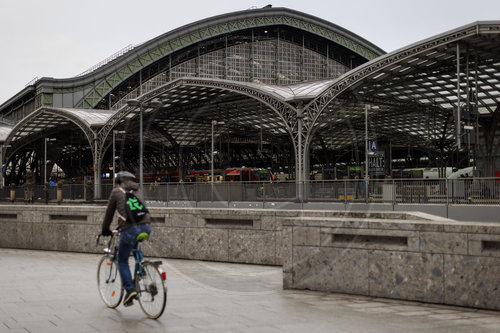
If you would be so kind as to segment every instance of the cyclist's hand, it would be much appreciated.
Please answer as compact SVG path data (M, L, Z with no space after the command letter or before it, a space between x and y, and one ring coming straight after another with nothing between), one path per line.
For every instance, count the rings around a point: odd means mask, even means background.
M102 231L102 236L111 236L112 234L112 232L108 229L110 228L103 228Z

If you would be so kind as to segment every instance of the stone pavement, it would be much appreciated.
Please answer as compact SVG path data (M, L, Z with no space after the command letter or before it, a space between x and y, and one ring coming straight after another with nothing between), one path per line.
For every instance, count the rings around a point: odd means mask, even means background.
M315 292L282 290L282 276L280 267L273 267L180 260L163 260L168 276L168 300L165 312L159 320L147 319L137 304L129 308L121 306L114 310L106 308L99 297L96 285L96 265L101 255L24 250L0 249L0 333L111 332L329 332L500 332L500 312L356 296L340 294L327 294Z

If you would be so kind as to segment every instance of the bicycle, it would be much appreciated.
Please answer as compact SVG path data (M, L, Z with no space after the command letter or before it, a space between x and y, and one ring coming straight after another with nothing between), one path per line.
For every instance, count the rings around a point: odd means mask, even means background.
M141 242L148 239L148 233L141 233L136 238L137 244L136 248L131 252L135 259L134 280L138 300L141 308L148 318L155 319L159 318L163 313L165 308L167 299L166 274L161 268L162 261L151 261L144 259L141 247ZM110 308L115 308L120 304L124 294L122 283L118 268L118 243L116 240L119 234L119 230L113 230L106 247L104 250L105 253L98 263L97 276L98 289L101 297L106 306ZM99 244L101 234L97 238L96 244Z

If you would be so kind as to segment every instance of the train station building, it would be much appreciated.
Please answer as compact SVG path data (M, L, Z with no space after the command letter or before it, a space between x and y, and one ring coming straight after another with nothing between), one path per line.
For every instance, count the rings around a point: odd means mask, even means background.
M97 188L112 170L131 170L138 173L141 165L146 175L177 175L169 180L180 181L193 170L240 168L244 166L271 170L297 182L309 181L315 174L327 179L369 175L374 178L395 175L397 170L421 167L448 168L472 168L471 176L490 177L499 176L500 134L500 21L472 23L388 53L361 37L330 22L288 8L261 8L225 14L195 22L166 33L142 44L124 50L76 77L61 79L44 77L32 82L0 106L0 129L2 185L24 178L29 171L35 174L37 184L43 184L56 168L67 178L94 177Z

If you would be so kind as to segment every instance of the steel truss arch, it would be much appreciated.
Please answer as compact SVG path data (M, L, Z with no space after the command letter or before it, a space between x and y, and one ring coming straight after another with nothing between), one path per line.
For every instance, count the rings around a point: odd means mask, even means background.
M136 73L164 57L189 46L209 39L247 29L263 27L273 25L283 25L299 29L320 36L337 44L367 59L373 59L385 52L380 48L349 31L331 23L309 15L285 8L270 8L238 12L221 15L196 22L162 35L156 38L128 51L113 62L114 66L106 65L88 74L98 78L91 90L77 104L79 108L94 108L102 98L108 94L125 79Z
M229 81L194 78L181 78L168 83L152 91L145 94L139 98L142 101L152 100L156 97L175 88L183 86L194 86L216 88L241 94L253 98L266 105L280 117L283 122L288 133L293 139L296 120L297 111L293 106L288 103L281 101L277 98L267 93L247 85ZM99 144L98 152L102 150L107 137L108 137L114 127L125 118L128 114L137 108L125 106L114 114L100 130L96 137Z
M404 60L446 44L455 43L467 37L479 34L479 25L473 25L466 28L428 40L405 49L388 54L362 65L341 77L320 95L305 106L307 117L304 124L307 130L307 136L311 135L313 131L313 127L318 124L318 120L325 108L338 96L369 77L381 72L388 67Z
M469 72L460 72L460 67L454 61L458 58L463 58L469 60L469 49L479 53L483 64L478 68L476 55L475 82L488 88L481 92L485 97L495 101L488 89L494 91L498 82L497 78L492 78L491 71L498 70L498 37L500 33L500 22L477 22L411 45L408 47L380 57L358 67L336 80L318 96L305 105L300 120L302 129L294 132L302 137L296 140L300 145L301 157L304 167L303 174L307 175L307 163L312 141L316 131L320 130L325 124L323 120L331 106L334 100L348 91L353 91L354 96L358 97L360 102L369 104L375 100L382 99L380 92L385 92L387 100L398 100L398 96L387 92L391 87L392 78L404 81L405 77L404 71L410 71L407 84L414 85L412 92L408 93L401 88L399 94L406 93L405 100L401 99L400 103L414 103L428 108L431 103L429 95L421 92L430 90L429 86L438 85L445 96L439 96L442 100L439 107L448 113L458 107L457 90L450 89L448 85L458 85L453 78L453 69L457 76L470 77ZM440 57L447 61L448 69L451 73L451 78L445 78L443 73L435 79L432 75L432 65L440 62ZM460 94L468 95L468 81L466 87L464 82L460 87ZM376 91L378 83L387 90ZM421 73L425 73L422 83L418 80ZM464 48L454 47L458 44L465 44ZM491 106L484 104L483 107L489 110ZM481 74L478 79L478 69ZM457 67L460 74L456 74ZM387 82L387 86L382 85Z
M152 91L145 94L138 99L144 102L152 100L164 93L181 86L192 86L216 88L244 95L254 99L260 102L276 113L283 123L291 139L295 154L295 159L297 174L300 181L304 179L304 173L306 169L304 165L305 161L303 158L306 142L304 134L302 130L302 117L303 113L301 107L297 108L275 96L263 91L252 85L222 80L205 79L195 78L182 78L168 83ZM103 158L106 140L114 127L124 119L132 112L138 108L126 106L116 112L106 123L100 130L96 138L97 145L96 150L97 172L100 172ZM298 187L299 198L302 196L301 191L302 187Z
M33 136L27 136L16 140L17 135L22 132L24 128L34 120L41 117L45 114L58 116L69 121L77 126L84 134L90 146L92 154L94 155L94 141L96 134L89 124L75 115L66 110L52 107L42 107L24 118L24 119L14 126L11 132L6 139L4 145L11 145L12 147L7 149L8 155L6 156L8 160L11 155L28 143L33 141Z

